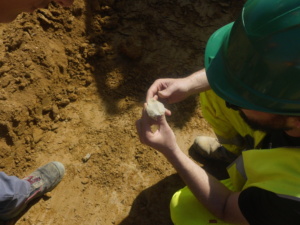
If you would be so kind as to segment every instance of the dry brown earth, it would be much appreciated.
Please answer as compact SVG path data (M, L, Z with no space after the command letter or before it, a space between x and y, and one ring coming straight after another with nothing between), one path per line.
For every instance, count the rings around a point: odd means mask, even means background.
M169 217L168 206L172 194L184 185L174 170L161 154L141 144L138 139L134 123L140 116L147 89L155 79L163 77L183 77L203 67L203 55L206 41L213 31L229 22L234 20L241 6L241 2L232 0L102 0L76 0L71 10L65 10L55 4L46 9L39 10L32 15L22 14L13 23L0 25L0 169L8 174L23 177L39 166L53 160L61 161L65 165L67 173L60 185L49 195L35 202L24 215L8 224L30 225L57 224L108 225L112 224L129 225L167 225L172 224ZM181 103L168 106L174 114L168 119L178 138L179 144L187 154L195 136L201 134L211 134L211 130L203 120L196 95ZM88 161L82 161L87 154L92 154Z

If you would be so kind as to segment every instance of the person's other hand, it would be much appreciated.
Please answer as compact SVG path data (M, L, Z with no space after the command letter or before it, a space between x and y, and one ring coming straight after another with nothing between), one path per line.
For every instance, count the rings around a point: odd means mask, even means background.
M188 86L186 80L188 78L182 78L174 79L169 78L165 79L159 79L154 82L148 90L147 92L146 101L156 96L158 96L158 99L162 101L170 104L182 101L183 100L189 96L188 90Z
M144 108L142 112L142 117L136 122L136 126L137 130L141 143L145 144L159 151L164 154L165 154L170 151L174 150L178 148L175 136L172 130L168 124L165 115L162 116L157 118L157 120L154 120L148 116L145 107L146 109L146 104L145 102ZM152 131L151 128L152 125L157 125L158 127L157 131Z

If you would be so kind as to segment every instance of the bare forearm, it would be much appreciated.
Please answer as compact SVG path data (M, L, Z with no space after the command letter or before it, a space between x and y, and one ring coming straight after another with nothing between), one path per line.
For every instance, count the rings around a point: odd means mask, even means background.
M163 152L164 155L173 166L185 182L197 199L211 212L216 216L221 219L225 221L230 223L244 225L248 225L248 223L242 214L239 208L238 203L238 199L240 193L231 191L215 178L209 174L199 166L192 161L189 157L182 152L178 146L174 150Z
M164 154L165 156L177 171L182 178L198 200L204 205L215 215L220 218L224 218L224 207L225 209L227 199L232 192L216 179L212 176L207 173L200 167L196 164L178 148L178 149L174 151L170 151Z
M195 197L215 215L223 220L239 224L247 224L247 222L239 209L238 202L239 193L233 193L226 187L216 179L208 174L181 151L176 142L176 138L167 121L165 116L158 117L156 121L158 128L155 132L152 132L151 127L153 124L153 120L148 115L146 111L146 105L145 103L141 119L136 122L137 129L141 142L161 152L175 168L192 192L194 193Z
M203 69L196 72L185 78L187 81L189 88L189 93L190 95L203 92L204 91L206 91L210 89L210 86L208 82L205 69Z

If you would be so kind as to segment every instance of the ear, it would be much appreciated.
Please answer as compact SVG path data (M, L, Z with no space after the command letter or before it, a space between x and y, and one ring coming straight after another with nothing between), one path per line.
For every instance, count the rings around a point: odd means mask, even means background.
M299 128L300 128L300 117L289 117L290 125L291 123L294 127Z

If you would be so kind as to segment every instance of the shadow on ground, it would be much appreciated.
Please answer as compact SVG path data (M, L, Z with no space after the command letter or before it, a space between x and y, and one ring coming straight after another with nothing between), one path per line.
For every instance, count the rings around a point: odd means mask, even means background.
M151 225L155 224L166 225L171 225L173 224L170 217L169 205L172 197L175 192L185 186L184 182L183 182L178 174L174 174L167 177L151 187L146 189L140 193L134 201L131 210L129 214L119 225ZM218 179L224 179L228 178L226 168L229 164L219 161L203 159L193 151L191 146L189 150L190 156L196 161L201 164L204 169L209 173L214 176Z
M0 219L0 225L15 225L18 221L19 223L23 220L19 221L22 216L27 213L27 212L30 208L36 204L42 199L45 201L46 201L50 198L46 196L41 196L43 197L40 197L31 201L26 207L23 211L21 211L19 215L16 217L10 220L5 221L1 221Z
M228 178L228 174L226 168L231 164L229 163L217 160L206 159L197 154L194 149L193 146L191 146L188 151L192 159L201 164L203 169L207 172L215 177L219 180L227 179Z
M184 182L181 179L178 174L174 174L167 177L156 184L146 189L140 193L134 201L131 210L129 214L119 225L151 225L155 224L166 225L171 225L173 224L170 217L169 208L169 204L172 197L175 192L185 186Z

